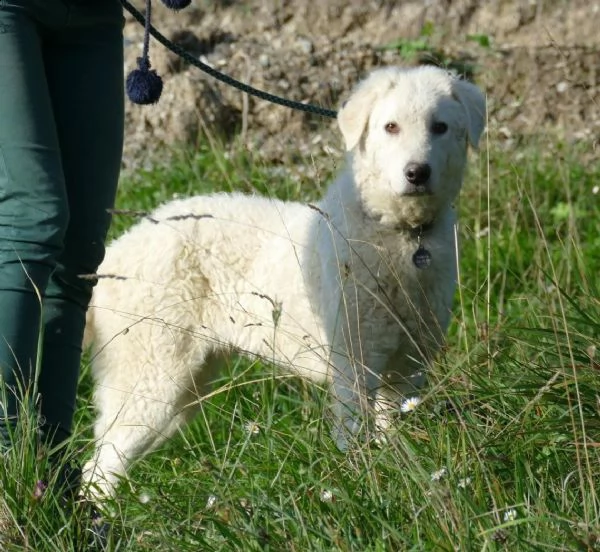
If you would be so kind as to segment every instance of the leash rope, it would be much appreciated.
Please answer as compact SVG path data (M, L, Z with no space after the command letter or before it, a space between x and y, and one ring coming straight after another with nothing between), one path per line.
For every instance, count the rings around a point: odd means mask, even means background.
M258 89L237 80L225 74L220 72L201 61L187 51L164 36L153 26L149 22L128 0L121 0L123 7L133 16L136 21L149 30L149 33L161 44L170 51L197 68L221 82L260 99L292 109L331 118L337 118L336 111L305 103L295 101L280 97Z

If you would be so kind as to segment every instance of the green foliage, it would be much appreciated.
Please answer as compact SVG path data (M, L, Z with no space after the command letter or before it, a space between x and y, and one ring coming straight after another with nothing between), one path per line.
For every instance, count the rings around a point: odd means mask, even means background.
M450 550L597 550L600 531L600 418L598 397L600 313L598 277L600 269L600 197L592 192L600 179L600 164L581 165L575 152L559 145L543 143L508 153L492 150L473 156L460 203L461 264L455 313L445 353L432 368L428 391L415 411L400 415L386 443L361 443L348 456L337 451L329 437L326 391L279 372L267 364L234 358L210 397L203 401L198 419L167 446L140 462L107 509L113 528L109 550L327 551ZM177 194L238 190L265 193L288 199L315 199L322 191L314 173L294 179L256 162L248 152L225 153L221 148L203 147L195 153L177 155L170 166L141 173L123 180L118 207L143 211ZM4 501L23 524L11 550L76 550L72 536L83 521L46 502L30 502L40 472L31 453L4 470ZM77 434L80 446L90 435L90 380L87 365L83 371ZM316 161L324 182L334 170L333 159ZM118 233L131 223L126 215L116 217Z
M436 29L432 22L426 20L417 38L409 39L403 38L378 47L378 51L394 51L403 59L410 63L432 64L448 68L467 78L472 79L476 68L470 56L450 54L444 48L439 46L440 40L436 40ZM487 48L492 47L488 35L474 34L467 36L467 40L476 42L481 46Z
M480 46L484 48L491 48L491 40L488 34L469 34L466 38L470 41L477 43Z

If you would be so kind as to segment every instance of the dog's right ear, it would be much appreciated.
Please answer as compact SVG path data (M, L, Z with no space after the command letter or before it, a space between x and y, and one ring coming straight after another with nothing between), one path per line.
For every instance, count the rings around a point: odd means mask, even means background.
M482 91L476 86L468 81L456 79L453 84L453 94L458 101L462 104L468 117L467 130L469 141L473 148L477 150L480 137L486 125L486 99Z
M354 149L359 142L362 135L366 129L370 112L377 97L376 88L367 80L359 85L346 102L345 101L338 113L337 120L345 141L347 151Z

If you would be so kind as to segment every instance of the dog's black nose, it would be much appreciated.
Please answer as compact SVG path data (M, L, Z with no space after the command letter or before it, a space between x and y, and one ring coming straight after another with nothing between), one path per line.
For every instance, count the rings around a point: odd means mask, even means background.
M431 173L431 169L430 165L426 164L414 163L410 163L405 166L404 173L406 178L409 183L415 185L422 185L428 182Z

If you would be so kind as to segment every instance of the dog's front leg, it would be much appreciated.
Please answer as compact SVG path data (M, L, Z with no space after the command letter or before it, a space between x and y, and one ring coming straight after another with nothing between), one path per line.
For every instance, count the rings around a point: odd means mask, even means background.
M350 443L362 433L366 424L368 404L364 374L361 369L354 366L347 360L338 359L334 367L332 377L332 403L331 407L333 418L332 436L338 448L342 451L348 450Z

